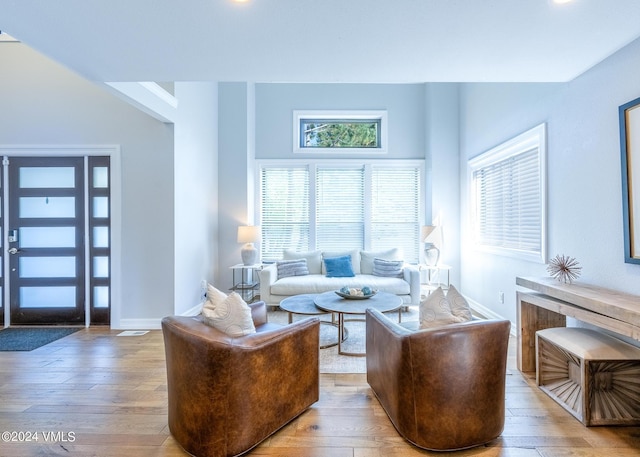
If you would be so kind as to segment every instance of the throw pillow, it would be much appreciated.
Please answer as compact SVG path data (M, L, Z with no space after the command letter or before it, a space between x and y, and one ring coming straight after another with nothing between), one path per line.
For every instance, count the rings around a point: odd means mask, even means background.
M323 259L326 258L333 258L347 256L351 256L351 264L354 274L360 274L360 263L361 263L359 250L353 250L349 251L323 251L322 254ZM326 270L327 269L323 268L322 274L326 274ZM323 262L323 267L325 266Z
M322 256L321 251L297 252L293 250L285 249L283 252L283 260L296 260L304 258L307 262L307 267L309 271L309 274L322 274Z
M306 259L302 259L292 260L285 260L277 261L276 264L278 275L278 279L293 276L300 276L309 275L309 272Z
M457 291L453 285L450 286L447 293L446 298L449 304L453 315L457 316L461 318L465 321L469 321L473 319L470 307L468 303L464 297Z
M227 298L227 294L221 291L210 284L207 284L207 291L206 295L207 301L209 301L213 307L217 306L221 303Z
M388 260L401 260L402 256L401 254L401 250L397 248L393 248L385 251L360 251L361 263L361 274L373 274L373 267L374 259L377 258Z
M462 318L453 315L449 304L441 287L440 287L424 298L419 305L419 317L420 329L434 328L449 324L464 322Z
M351 256L347 256L324 258L324 261L326 273L326 277L354 277L355 275L353 269L351 260Z
M402 260L387 260L376 258L374 260L373 272L371 273L375 276L390 277L403 277L404 275L403 271L404 261Z
M232 292L221 302L214 306L208 299L203 307L202 312L204 322L232 337L237 337L251 334L256 332L251 313L251 309L238 293Z

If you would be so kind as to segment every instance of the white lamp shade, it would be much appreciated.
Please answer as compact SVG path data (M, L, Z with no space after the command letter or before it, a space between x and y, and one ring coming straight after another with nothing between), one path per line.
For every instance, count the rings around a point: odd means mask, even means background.
M261 230L260 226L239 226L237 234L237 243L252 243L260 241L261 237Z

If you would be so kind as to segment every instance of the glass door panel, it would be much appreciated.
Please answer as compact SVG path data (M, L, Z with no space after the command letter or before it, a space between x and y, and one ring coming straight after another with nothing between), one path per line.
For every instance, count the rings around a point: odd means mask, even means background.
M9 219L7 227L9 231L9 286L11 317L11 324L68 324L85 323L84 205L84 157L42 158L14 158L9 158Z
M90 291L89 295L90 319L90 324L106 324L110 323L111 295L111 240L110 217L111 211L110 206L111 202L110 181L110 157L90 157L88 170L89 176L89 181L88 191L90 207L88 219L89 227L89 239L90 272L89 283Z

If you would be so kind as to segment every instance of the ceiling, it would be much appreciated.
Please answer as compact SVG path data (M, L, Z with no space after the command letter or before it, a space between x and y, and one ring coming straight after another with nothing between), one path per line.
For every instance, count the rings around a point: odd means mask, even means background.
M0 0L0 29L35 49L94 81L241 81L264 82L556 82L569 81L640 36L640 0L577 0L565 5L557 5L548 0L253 0L243 3L221 0Z

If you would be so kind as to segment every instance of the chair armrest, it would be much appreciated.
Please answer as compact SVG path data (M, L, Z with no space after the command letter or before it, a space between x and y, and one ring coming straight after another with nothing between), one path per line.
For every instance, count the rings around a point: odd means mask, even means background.
M410 286L411 306L419 306L421 298L421 293L420 272L417 266L409 264L405 264L403 270L404 280L408 282Z
M266 266L259 272L260 280L260 299L266 302L267 306L275 306L279 305L271 295L271 286L276 282L278 278L277 271L277 265L274 263Z

